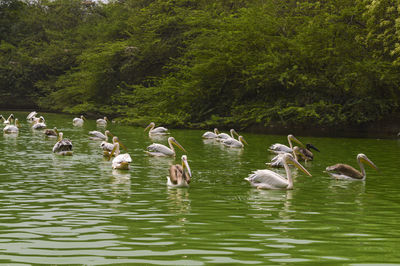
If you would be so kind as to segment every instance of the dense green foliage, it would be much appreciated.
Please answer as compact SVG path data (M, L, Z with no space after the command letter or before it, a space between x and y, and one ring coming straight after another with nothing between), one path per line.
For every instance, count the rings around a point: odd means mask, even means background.
M329 127L369 124L399 114L400 85L400 0L355 0L302 1L260 0L127 0L113 1L106 4L76 0L38 0L34 1L0 0L0 83L1 103L2 107L37 107L47 110L84 114L105 114L125 122L143 125L151 120L166 125L193 127L232 126L243 128L254 126L322 126Z

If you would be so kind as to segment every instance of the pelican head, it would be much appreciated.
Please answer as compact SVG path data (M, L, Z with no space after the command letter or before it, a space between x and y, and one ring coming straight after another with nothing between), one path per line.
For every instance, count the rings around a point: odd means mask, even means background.
M20 124L18 118L16 118L15 121L15 126L19 127L18 128L22 126Z
M313 176L295 159L291 154L288 153L282 154L284 162L286 162L286 164L291 164L298 168L299 169L307 175L309 176Z
M317 148L313 145L309 143L307 144L306 145L306 149L311 151L311 149L313 149L318 152L320 152L318 148Z
M151 132L151 129L155 127L155 123L153 122L152 122L143 130L145 131L149 129L150 129Z
M169 145L170 143L170 147L172 143L173 144L183 151L186 152L186 150L178 143L174 137L169 137L168 140Z
M115 136L108 130L106 130L104 134L105 136L109 136L113 138Z
M192 177L191 169L190 168L187 160L187 156L186 155L182 155L181 159L182 161L182 166L184 170L186 168L190 178L191 177Z
M361 153L357 155L357 160L361 163L365 163L370 166L376 170L378 170L378 167L364 154Z
M287 136L288 142L291 144L292 141L296 142L298 144L302 147L304 148L306 146L291 134Z
M216 135L220 134L219 130L216 128L214 128L214 132ZM399 132L399 134L400 134L400 133Z
M230 133L233 138L233 134L235 134L238 138L239 136L239 134L234 130L236 129L230 129Z

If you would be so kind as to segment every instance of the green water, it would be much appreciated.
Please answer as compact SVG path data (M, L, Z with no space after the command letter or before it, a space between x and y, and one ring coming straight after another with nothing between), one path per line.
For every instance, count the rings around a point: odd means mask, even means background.
M172 134L186 149L193 176L189 189L169 189L166 185L169 164L179 162L182 152L178 150L176 159L148 157L143 151L152 142L167 143L165 138L153 140L140 128L112 124L106 127L126 145L133 160L131 171L111 170L111 163L103 158L97 141L88 140L88 131L97 129L94 120L88 120L82 128L72 126L72 115L44 114L48 127L56 127L72 140L75 154L71 157L55 156L51 151L56 140L47 138L41 131L35 132L25 120L27 112L14 112L22 123L19 135L0 135L0 263L16 265L31 264L118 264L193 265L219 264L300 265L329 264L334 265L361 265L384 263L393 264L400 263L400 159L400 141L396 140L297 137L305 143L312 143L321 150L312 162L304 164L313 176L309 177L298 171L294 173L294 189L289 191L270 191L253 189L244 179L254 170L263 169L272 156L267 150L269 144L286 142L286 136L242 134L250 145L241 150L226 148L215 142L201 140L202 130L171 130ZM367 181L343 181L333 180L323 172L326 166L341 162L357 166L355 156L362 151L380 168L379 172L367 167ZM2 112L7 117L10 112Z

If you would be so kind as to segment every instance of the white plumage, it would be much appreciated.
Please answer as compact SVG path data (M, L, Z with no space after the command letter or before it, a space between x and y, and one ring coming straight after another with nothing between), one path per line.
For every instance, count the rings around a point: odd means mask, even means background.
M209 139L213 139L217 138L217 137L219 133L218 129L216 128L214 128L214 132L209 131L205 132L202 136L202 138Z
M82 115L79 117L74 118L72 123L73 123L74 126L83 126L84 122L84 118L85 119L83 115Z
M155 143L152 144L147 147L147 149L146 153L147 153L152 156L175 156L175 151L173 145L175 145L182 150L186 152L184 148L172 137L169 137L168 140L169 148L166 146L161 144Z
M169 134L168 129L164 127L159 127L155 128L155 124L156 123L152 122L145 128L144 132L145 131L148 129L149 129L149 135L164 135Z

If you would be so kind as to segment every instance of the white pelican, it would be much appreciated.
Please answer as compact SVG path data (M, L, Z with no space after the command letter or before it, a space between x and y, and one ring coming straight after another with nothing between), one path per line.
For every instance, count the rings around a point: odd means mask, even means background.
M108 136L113 137L113 136L110 132L109 130L105 130L105 132L104 134L98 131L89 131L89 135L92 135L88 138L90 139L95 140L101 140L108 141Z
M169 134L168 129L164 127L156 127L155 129L155 124L156 123L152 122L144 129L145 132L148 128L149 130L149 135L164 135Z
M377 170L378 170L377 166L369 159L368 160L367 155L361 153L357 155L357 161L359 165L361 172L357 170L351 166L346 164L341 164L341 163L327 167L326 170L327 173L334 178L339 179L361 180L365 180L366 176L366 174L363 163L365 163L369 165L373 168Z
M102 148L104 156L109 156L111 157L112 150L114 149L115 145L114 140L114 136L113 138L113 143L105 142L107 141L102 141L100 145L99 144L100 148ZM118 143L119 145L122 149L127 150L125 146L120 142L118 138L117 137ZM115 155L115 152L114 153Z
M186 155L182 155L181 160L182 160L182 164L171 165L169 169L170 176L167 176L167 185L171 187L188 187L189 185L192 174L191 175L191 170L188 163Z
M68 139L63 139L63 134L64 133L60 132L58 134L58 139L57 143L53 146L53 150L52 148L53 153L56 153L60 155L71 155L73 154L72 147L72 142Z
M52 128L54 129L46 129L44 132L45 135L49 137L58 137L58 131L56 127Z
M13 123L14 122L14 118L15 118L13 114L10 114L8 118L3 122L4 124L9 125Z
M32 112L28 114L27 119L26 117L27 120L32 122L38 113L36 111L32 111Z
M103 118L97 119L96 122L97 126L106 126L108 121L108 118L106 116Z
M221 133L217 135L217 139L218 141L222 141L226 139L231 138L235 139L234 134L239 137L239 135L234 129L230 129L230 133L231 135L226 134L228 133Z
M217 138L218 134L220 134L217 128L214 128L214 132L209 131L205 132L202 136L202 138L209 139L213 139Z
M291 153L293 152L292 147L293 149L292 141L294 141L300 145L302 147L304 147L304 144L302 143L296 138L292 135L291 134L287 136L288 142L290 146L290 147L287 146L283 144L278 143L274 144L269 147L269 151L276 153Z
M37 130L40 129L44 129L46 128L46 124L44 123L44 119L42 116L40 117L36 120L35 120L33 125L32 128Z
M239 136L237 140L233 138L229 138L222 141L222 143L226 146L236 148L243 148L245 143L246 144L248 145L248 144L243 137L244 136Z
M310 149L314 149L318 151L319 153L319 151L316 147L311 144L306 144L306 148L304 148L296 146L292 148L292 153L295 159L295 160L299 161L299 159L301 159L305 161L309 161L313 160L313 155ZM278 156L283 153L281 153L272 158L270 163L265 164L271 167L275 167L277 168L279 167L283 167L283 161L282 156Z
M285 154L278 155L283 157L283 161L286 174L286 179L277 173L267 169L263 170L257 170L253 172L250 176L244 179L249 181L252 186L261 189L293 189L293 181L290 168L289 169L288 163L292 164L308 175L311 176L311 175L298 161L294 159L292 155L288 153L283 153Z
M113 150L112 150L109 158L110 158L114 155L117 156L113 159L112 164L112 168L114 169L129 170L130 168L130 163L133 161L128 153L122 154L120 154L120 148L119 150L120 143L118 137L114 136L113 138L113 142L114 146Z
M171 148L166 147L165 145L154 143L148 146L147 149L146 153L152 156L175 156L175 151L173 145L175 145L183 151L186 152L184 148L176 141L174 137L169 137L168 139L169 147Z
M74 126L83 126L84 122L84 120L86 120L84 116L82 115L79 117L74 118L72 123L73 123Z
M18 118L16 118L14 124L14 125L9 124L4 127L3 132L6 133L18 133L19 131L20 124L19 123Z

